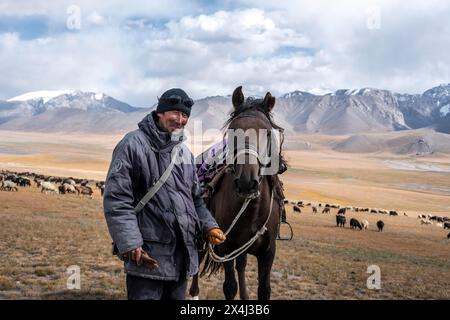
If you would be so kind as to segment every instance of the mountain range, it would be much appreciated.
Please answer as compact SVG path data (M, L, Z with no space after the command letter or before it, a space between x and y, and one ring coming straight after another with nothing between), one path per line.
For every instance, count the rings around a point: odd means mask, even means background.
M286 129L286 134L309 133L317 133L335 135L387 132L425 128L450 134L450 84L444 84L425 91L421 94L401 94L379 89L367 88L351 90L345 89L322 95L317 95L302 91L295 91L278 97L274 110L275 122ZM0 100L0 130L51 132L74 132L120 134L136 128L139 121L155 107L138 108L122 102L102 93L65 90L63 91L41 91L27 93L5 101ZM196 100L192 110L189 125L198 120L202 121L202 129L220 129L232 109L231 96L214 96Z

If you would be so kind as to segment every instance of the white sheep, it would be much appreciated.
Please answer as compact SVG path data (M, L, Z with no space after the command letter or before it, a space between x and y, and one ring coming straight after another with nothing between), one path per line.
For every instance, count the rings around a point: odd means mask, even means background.
M363 229L368 229L369 223L367 220L362 220L361 222Z
M13 191L11 190L18 191L17 184L11 181L7 180L3 181L2 182L1 190Z
M56 186L51 183L46 181L43 181L39 183L42 188L40 193L49 191L50 192L54 192L59 194L59 192Z

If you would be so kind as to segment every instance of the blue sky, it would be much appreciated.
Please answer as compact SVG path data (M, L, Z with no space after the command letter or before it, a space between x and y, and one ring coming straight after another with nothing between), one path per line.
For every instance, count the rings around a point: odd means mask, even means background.
M3 0L0 7L0 99L8 99L28 91L74 89L102 92L137 106L150 106L163 91L172 87L182 87L195 98L230 94L236 86L243 85L247 94L263 95L268 90L277 95L296 90L310 91L318 93L332 91L342 88L376 87L400 92L419 93L438 84L450 82L450 3L445 0L418 1L382 0L364 1L352 0L282 1L249 0L235 1L142 1L138 4L116 0L79 0L17 1ZM80 28L71 29L74 19L80 23ZM80 12L79 19L72 9L71 4Z

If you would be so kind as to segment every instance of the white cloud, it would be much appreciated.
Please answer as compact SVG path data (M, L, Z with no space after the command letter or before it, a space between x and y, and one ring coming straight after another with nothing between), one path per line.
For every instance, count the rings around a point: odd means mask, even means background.
M106 24L107 23L107 19L101 15L97 12L92 12L94 13L89 14L87 18L87 21L92 24L101 26Z
M411 93L420 92L436 84L450 82L450 22L450 5L446 0L417 1L408 2L380 0L367 3L347 0L336 2L324 1L239 1L231 11L218 8L209 13L196 6L195 2L177 1L163 1L132 4L115 1L83 1L74 1L80 6L83 20L81 31L58 30L38 39L24 40L16 33L0 33L0 99L6 99L30 90L73 89L102 91L124 101L141 106L152 104L163 91L170 87L181 87L198 99L207 95L228 94L238 85L244 85L247 91L253 94L262 94L269 90L276 95L299 89L318 92L341 88L376 87ZM11 15L44 14L61 25L65 25L67 3L58 1L32 2L20 1L0 3L0 12ZM371 6L380 6L380 28L375 30L367 28L367 9Z
M274 21L266 16L264 11L257 9L248 9L228 12L222 11L217 12L211 15L188 16L183 18L179 21L171 21L168 25L171 35L177 38L185 38L206 43L211 46L218 46L229 53L238 56L247 55L245 56L271 53L280 46L305 47L310 46L310 40L301 34L291 29L278 27Z

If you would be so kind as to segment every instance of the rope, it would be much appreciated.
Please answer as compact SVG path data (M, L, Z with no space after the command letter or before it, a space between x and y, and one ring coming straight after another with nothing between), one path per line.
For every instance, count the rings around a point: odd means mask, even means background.
M272 211L274 193L273 189L271 193L271 198L269 212L268 216L264 224L256 233L252 238L239 248L228 254L222 257L218 255L214 252L214 246L209 243L208 246L208 253L212 261L223 263L232 260L236 258L248 249L260 236L266 232L267 228L266 226L270 218ZM228 234L247 206L251 199L246 199L241 209L229 228L225 234L226 235Z

